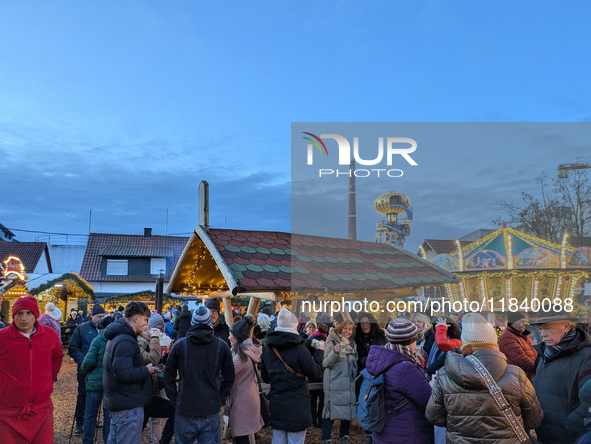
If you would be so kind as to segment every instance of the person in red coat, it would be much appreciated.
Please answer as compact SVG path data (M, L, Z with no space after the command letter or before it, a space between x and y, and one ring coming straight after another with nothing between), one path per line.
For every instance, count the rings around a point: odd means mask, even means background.
M0 439L3 444L46 444L54 442L53 427L53 405L51 399L54 384L62 364L63 354L62 345L59 338L51 328L41 324L37 320L40 314L37 302L31 295L16 299L12 307L13 321L8 328L0 329Z
M525 317L522 313L516 312L509 312L507 320L508 320L507 327L499 338L499 350L507 357L507 364L518 366L524 371L531 381L535 375L536 369L535 363L537 356L537 352L534 347L532 339L529 336L532 331L527 330Z

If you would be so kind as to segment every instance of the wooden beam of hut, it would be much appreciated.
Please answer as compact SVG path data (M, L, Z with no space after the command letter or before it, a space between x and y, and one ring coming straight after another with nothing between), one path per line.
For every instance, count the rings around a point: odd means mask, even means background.
M247 297L261 299L273 302L280 302L284 300L284 296L280 293L270 292L245 292L236 294L236 297L246 298Z
M260 303L260 299L255 297L251 297L249 303L248 307L247 312L255 316L256 318L257 313Z
M380 304L380 309L382 310L379 317L377 322L379 327L381 328L385 328L387 322L390 315L390 314L386 309L386 301L381 301Z
M229 297L224 297L223 299L224 313L226 323L228 326L232 326L234 322L233 321L233 315L231 303L231 298Z

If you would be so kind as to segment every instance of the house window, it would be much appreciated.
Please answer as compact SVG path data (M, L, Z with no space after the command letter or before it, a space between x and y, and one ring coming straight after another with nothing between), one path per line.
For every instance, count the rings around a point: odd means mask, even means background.
M163 273L166 273L166 259L164 258L152 258L151 260L150 273L152 275L158 275L161 269L162 271L163 269Z
M106 274L109 275L128 276L128 260L121 260L107 259L107 265Z

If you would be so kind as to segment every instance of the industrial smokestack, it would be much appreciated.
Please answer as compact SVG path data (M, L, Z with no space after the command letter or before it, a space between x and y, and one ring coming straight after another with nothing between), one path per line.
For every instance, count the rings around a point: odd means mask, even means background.
M199 199L198 203L199 207L199 225L203 227L205 231L209 231L209 184L205 181L201 181L199 187L198 194L199 192Z
M352 158L350 162L350 170L349 189L348 212L348 240L357 240L356 231L356 201L355 178L355 160Z

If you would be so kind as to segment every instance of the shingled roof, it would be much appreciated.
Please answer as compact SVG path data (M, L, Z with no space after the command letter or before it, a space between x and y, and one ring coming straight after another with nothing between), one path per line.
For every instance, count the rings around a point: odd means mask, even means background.
M83 278L89 281L126 282L154 282L156 278L147 277L101 276L101 264L103 256L128 258L129 257L154 257L169 258L174 268L189 238L185 237L165 236L153 236L146 238L142 235L133 235L90 233L80 273ZM165 278L170 277L170 271Z
M33 273L39 262L39 261L44 253L47 260L49 273L53 273L52 269L49 252L46 242L2 242L0 245L0 261L5 261L9 256L14 256L20 259L24 266L27 274Z
M191 239L172 279L167 292L180 291L181 286L175 275L181 272L185 276L200 253L194 254L210 242L218 250L211 253L218 266L223 269L226 264L232 276L223 275L232 293L254 291L336 291L381 290L414 286L439 285L458 281L454 275L401 248L385 244L276 232L217 229L210 229L208 233L198 227L195 235ZM202 283L208 279L218 287L218 276L211 274L210 266L199 279ZM235 281L236 287L232 285L230 281Z

